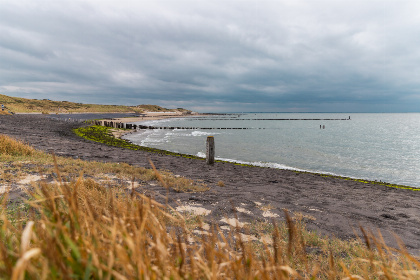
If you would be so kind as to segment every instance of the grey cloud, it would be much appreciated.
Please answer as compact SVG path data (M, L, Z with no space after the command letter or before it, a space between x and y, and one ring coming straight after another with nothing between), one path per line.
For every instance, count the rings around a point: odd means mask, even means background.
M308 1L155 1L151 2L111 1L103 2L91 1L20 2L0 1L0 87L1 93L25 97L59 99L63 97L71 101L126 104L153 103L176 107L181 104L192 109L204 109L240 111L252 108L257 111L285 110L334 111L346 109L351 111L376 110L412 111L416 104L420 105L419 94L420 52L417 47L419 43L420 19L415 12L420 6L414 1Z

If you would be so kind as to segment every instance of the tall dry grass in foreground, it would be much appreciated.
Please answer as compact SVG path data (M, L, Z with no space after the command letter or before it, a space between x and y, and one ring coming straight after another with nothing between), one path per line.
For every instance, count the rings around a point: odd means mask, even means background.
M286 213L286 223L282 226L273 225L270 242L248 242L242 236L239 229L234 227L228 232L223 232L215 225L206 234L198 235L191 232L186 218L167 205L162 205L148 197L119 187L107 188L91 179L86 179L81 175L76 181L62 182L59 167L55 164L54 170L57 175L57 182L48 184L41 182L28 191L28 198L24 211L8 212L7 193L1 197L0 230L0 279L418 279L420 263L406 252L398 252L385 246L381 240L368 233L364 236L368 247L359 246L354 248L349 245L348 256L341 257L324 250L315 254L307 252L308 239L302 223L296 222ZM198 218L197 225L201 226Z

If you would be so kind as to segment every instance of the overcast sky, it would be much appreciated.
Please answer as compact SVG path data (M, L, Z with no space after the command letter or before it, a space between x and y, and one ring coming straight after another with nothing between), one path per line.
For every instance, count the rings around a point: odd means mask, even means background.
M12 96L102 104L155 104L171 108L182 107L203 112L253 111L290 112L420 112L420 0L258 0L152 0L148 1L102 0L71 1L51 0L0 0L0 93Z

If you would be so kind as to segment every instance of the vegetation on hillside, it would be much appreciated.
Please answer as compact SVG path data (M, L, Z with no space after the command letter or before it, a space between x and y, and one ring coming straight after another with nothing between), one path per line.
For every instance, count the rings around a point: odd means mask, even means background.
M344 241L336 239L326 239L306 230L300 215L285 213L285 222L258 222L244 228L232 225L228 230L204 223L201 216L191 213L182 215L168 205L158 203L145 193L134 191L137 183L157 182L163 188L168 187L168 181L176 180L180 177L150 169L135 167L126 164L92 162L53 156L36 150L7 136L0 136L0 186L15 186L28 176L42 175L42 179L26 187L26 200L11 202L6 191L0 197L0 279L419 279L420 262L402 249L398 251L385 246L380 236L366 233L363 240ZM179 182L187 187L191 185L191 181L185 182ZM118 180L108 179L113 176Z
M191 111L182 108L172 109L170 109L162 107L155 105L139 105L135 107L138 108L139 108L145 111L150 112L177 112L175 111L182 112L189 112Z
M142 105L134 106L112 105L89 104L77 103L66 101L55 101L47 99L40 100L15 97L12 97L0 94L0 104L5 105L7 109L15 113L28 113L33 112L42 113L90 113L94 112L107 113L141 113L145 111L155 112L164 111L175 111L188 112L188 110L182 109L168 109L155 105Z

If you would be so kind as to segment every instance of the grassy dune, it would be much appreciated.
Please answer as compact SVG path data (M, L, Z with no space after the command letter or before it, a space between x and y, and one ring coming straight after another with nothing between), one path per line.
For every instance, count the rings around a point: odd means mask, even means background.
M41 113L87 113L92 112L111 113L129 113L133 112L140 113L146 111L152 112L167 111L177 111L186 112L189 111L181 108L177 109L168 109L155 105L140 105L134 106L112 105L86 104L69 102L67 101L56 101L44 99L42 100L21 98L17 97L12 97L0 94L0 104L5 105L7 109L15 113L30 113L34 112Z
M419 279L420 262L403 250L397 251L384 245L379 235L365 234L362 240L344 241L336 239L326 239L306 230L301 216L285 213L285 222L270 222L254 223L246 228L232 227L228 230L206 224L201 217L192 213L181 214L168 205L162 205L144 194L133 191L136 183L147 184L151 182L158 184L163 188L173 188L177 191L208 191L207 187L200 183L168 173L160 173L155 170L135 167L125 164L90 162L53 156L36 150L20 142L5 136L0 136L0 183L2 187L15 186L25 178L38 175L54 180L41 180L25 185L26 200L9 202L7 191L2 194L0 200L0 279L326 279ZM119 178L111 183L107 176ZM203 187L198 190L193 185Z

